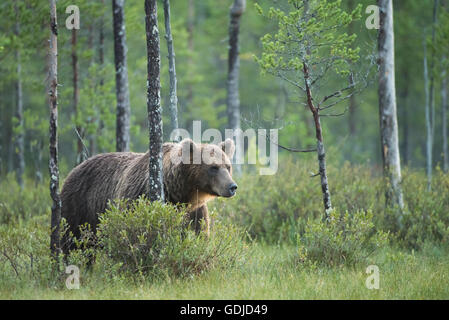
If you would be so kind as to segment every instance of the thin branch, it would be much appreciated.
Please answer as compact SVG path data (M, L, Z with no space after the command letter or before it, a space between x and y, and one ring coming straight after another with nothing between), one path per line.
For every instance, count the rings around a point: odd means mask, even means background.
M305 91L305 88L304 88L297 83L284 76L281 72L278 72L277 75L282 79L295 86L303 91Z
M88 149L85 144L77 128L75 126L74 129L78 137L78 138L81 142L83 146L84 150L84 152L88 159L90 157Z
M350 85L345 88L342 89L335 92L330 95L324 97L320 103L318 105L318 109L322 109L320 107L322 104L323 103L332 98L336 97L340 97L344 91L350 90L351 89L355 87L355 83L351 83Z
M320 117L337 117L345 115L349 108L347 106L344 111L342 113L336 114L320 114Z
M354 95L355 92L354 92L350 94L324 107L319 107L319 111L325 110L333 107L339 103L350 98L350 97Z
M271 142L282 149L286 150L290 152L299 153L308 153L315 152L318 150L316 149L304 149L306 150L295 149L283 146L273 142Z
M20 278L20 273L19 275L18 269L15 263L11 257L7 254L6 250L2 250L4 251L2 252L4 257L8 260L15 273L18 278Z

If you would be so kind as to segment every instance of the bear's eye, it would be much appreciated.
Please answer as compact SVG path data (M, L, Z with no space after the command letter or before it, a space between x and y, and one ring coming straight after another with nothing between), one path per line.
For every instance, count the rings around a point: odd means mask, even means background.
M210 167L210 172L215 174L216 173L218 172L219 168L218 166L214 166Z

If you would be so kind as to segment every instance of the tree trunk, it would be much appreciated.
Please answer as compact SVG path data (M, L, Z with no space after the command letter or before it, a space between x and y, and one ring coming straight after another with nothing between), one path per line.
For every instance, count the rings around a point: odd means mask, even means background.
M99 27L99 52L98 50L99 58L99 63L102 69L104 66L104 16L103 14L100 18ZM104 79L100 79L100 85L102 86L104 82ZM104 0L102 0L102 4L104 7Z
M448 79L446 70L443 75L442 88L441 87L442 105L442 123L443 145L443 169L446 174L449 170L449 160L448 139L448 119L447 121L448 113L447 115L448 107L448 96L447 92L448 86Z
M432 145L434 141L435 131L435 76L434 77L435 72L434 68L435 62L435 50L434 50L436 34L437 14L438 0L434 0L433 16L432 33L432 46L431 55L430 78L430 105L431 109L432 127Z
M149 199L152 201L164 201L162 155L163 132L162 115L162 110L160 100L160 51L159 34L157 16L157 4L156 0L145 0L147 51L148 70L147 91L147 104L148 114L149 136Z
M88 137L88 154L84 154L86 158L95 154L95 134L89 134ZM89 51L94 52L94 25L95 24L91 23L88 30L89 34L88 39L88 47ZM89 119L88 120L89 125L96 124L94 123L98 121L97 120L95 116L94 116ZM95 62L95 57L93 53L90 59L89 66L90 68ZM98 109L98 106L94 105L93 107L95 111L96 110Z
M0 183L3 176L4 171L3 170L3 146L4 142L3 127L3 117L0 108Z
M59 192L59 178L58 155L58 146L57 123L58 122L57 91L58 82L57 77L57 57L58 53L57 44L57 31L56 0L50 0L50 26L51 30L49 60L49 96L50 118L49 126L50 126L49 162L50 182L50 194L53 201L51 220L51 229L50 248L54 257L58 256L60 252L60 233L61 207L61 202Z
M117 113L116 126L116 151L120 152L129 151L130 137L130 110L127 65L127 52L125 27L124 0L113 0L113 21L114 43L116 78Z
M437 12L438 0L434 0L433 16L432 33L432 48L431 52L430 73L429 105L430 111L429 120L428 124L430 127L430 135L428 135L427 155L428 163L427 161L428 185L428 190L431 190L432 175L433 165L433 148L435 132L435 103L434 98L435 94L434 85L434 63L435 61L434 54L435 56L433 46L434 48L436 33L436 26Z
M312 93L310 87L310 81L309 70L307 65L304 61L303 67L305 86L307 98L307 104L309 108L312 113L315 127L315 131L317 143L317 152L319 168L319 173L321 181L323 200L325 211L325 215L326 221L329 217L329 213L332 209L331 197L328 183L325 151L321 125L320 120L319 110L314 106L313 101Z
M194 50L194 29L195 9L195 5L194 0L188 0L188 12L187 23L188 43L188 47L189 53L188 60L188 64L192 69L193 63L192 57ZM187 81L187 88L186 105L191 106L193 99L193 86L191 81Z
M16 49L15 56L16 54L16 61L17 65L16 70L16 76L17 76L15 84L16 97L15 122L15 136L14 141L15 167L16 177L21 189L23 189L24 185L23 180L23 176L25 168L24 151L24 134L23 111L23 93L22 89L21 68L21 56L20 49ZM14 32L16 37L19 37L20 31L20 27L18 19L15 24ZM15 2L15 9L16 17L18 17L18 13L17 0Z
M33 154L35 169L34 168L35 174L35 185L36 187L41 183L43 178L41 169L42 157L43 142L40 138L34 147L30 147L30 152Z
M349 99L349 106L348 110L349 114L348 116L349 124L349 130L350 136L355 136L356 134L356 104L355 95L351 95ZM349 34L354 34L354 22L351 22L348 27L348 30ZM348 3L348 9L352 11L353 10L355 9L353 0L349 0ZM354 81L352 73L349 77L349 84L353 84Z
M443 145L443 170L446 174L449 170L449 165L448 132L448 92L447 94L448 86L448 77L447 70L443 70L442 81L441 95L442 103L442 123ZM446 0L443 0L441 4L443 8L443 10L447 10L447 5ZM447 54L443 54L443 61L447 61Z
M173 43L173 39L171 31L170 16L170 4L169 0L164 0L163 3L164 7L165 29L165 38L167 42L168 55L169 67L170 87L169 100L169 105L171 124L172 130L178 129L178 115L177 106L178 102L177 93L177 82L175 62L175 55Z
M230 10L229 40L228 63L227 92L227 104L228 128L234 130L236 143L235 162L235 171L240 174L241 170L241 165L243 162L243 155L244 145L242 144L240 132L240 111L239 88L239 72L240 68L239 49L239 39L240 19L246 8L246 0L235 0Z
M380 28L378 36L379 65L380 69L379 76L379 86L378 90L379 98L379 109L380 131L384 172L384 176L387 181L386 194L386 202L387 206L391 206L398 205L401 211L404 205L401 187L401 174L400 159L398 139L398 132L396 102L395 75L394 62L394 40L393 17L393 11L392 0L378 0L378 4L380 8Z
M83 149L83 144L82 140L84 137L84 133L81 127L78 122L80 118L78 107L79 107L79 92L78 69L77 42L77 30L72 28L71 47L72 68L73 94L73 107L75 119L75 127L77 131L77 142L76 163L77 165L81 163L85 160Z
M425 109L426 131L426 163L427 183L428 187L426 188L430 191L431 187L432 175L432 154L433 144L431 116L430 104L429 83L428 69L427 56L427 46L426 39L424 36L424 75L425 97Z
M403 136L402 149L403 163L408 165L409 161L409 130L408 107L409 85L409 77L408 72L405 72L403 78L404 78L405 86L403 90L401 95L402 105L401 109L402 121L403 122L402 126L403 130L402 132Z
M103 14L100 18L99 27L99 45L98 49L99 61L100 67L103 72L104 68L104 16ZM104 122L101 116L101 112L99 113L98 132L101 134L104 128ZM101 88L103 88L104 82L104 80L102 76L99 81L100 87ZM97 143L98 149L97 147L97 151L101 153L103 151ZM102 6L104 6L105 2L106 1L102 0Z

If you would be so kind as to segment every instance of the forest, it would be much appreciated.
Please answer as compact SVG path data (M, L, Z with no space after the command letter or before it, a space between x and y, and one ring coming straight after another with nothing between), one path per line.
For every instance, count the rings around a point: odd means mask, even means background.
M449 108L448 104L449 54L449 1L445 0L92 0L2 0L0 10L0 299L449 299ZM173 164L173 150L188 154L191 163ZM195 152L201 150L201 163L195 163Z

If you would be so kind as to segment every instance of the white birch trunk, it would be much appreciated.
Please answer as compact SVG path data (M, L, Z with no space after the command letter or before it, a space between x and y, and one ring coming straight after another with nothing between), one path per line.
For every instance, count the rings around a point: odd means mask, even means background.
M50 194L53 201L51 217L51 225L50 248L54 257L60 254L60 234L59 234L61 215L61 201L59 193L59 177L58 154L58 145L57 124L58 120L57 97L57 88L58 84L57 75L57 58L58 54L57 43L57 29L56 0L50 0L50 25L51 31L49 57L49 89L50 125L50 139L49 150L50 154L49 161L50 183Z
M15 159L14 163L15 167L16 177L21 189L24 187L23 176L25 168L24 151L24 133L23 110L23 96L21 72L22 67L21 62L21 54L20 49L16 49L15 56L17 65L16 68L16 76L17 76L15 84L16 94L16 107L14 116L16 120L16 124L17 132L14 138L14 149ZM15 36L19 38L20 32L20 28L19 21L16 21L14 29ZM17 17L18 15L17 0L15 2L15 10Z
M164 7L165 29L165 37L167 44L168 53L169 69L170 86L169 101L169 107L170 115L172 130L178 129L178 111L177 107L178 103L177 92L177 82L175 60L175 54L174 50L173 39L171 31L170 14L170 4L169 0L164 0L163 3Z
M431 116L430 104L429 83L428 69L427 54L427 46L425 38L424 41L424 75L425 97L425 110L426 132L426 169L428 189L429 190L431 189L432 173L432 162L433 144Z
M163 134L162 111L160 99L160 51L159 34L157 16L157 4L156 0L145 0L147 51L148 70L147 91L147 107L148 113L149 135L149 200L154 201L159 200L164 201L162 155Z
M116 85L117 107L116 132L116 149L118 152L129 151L130 137L130 112L129 91L128 82L127 59L126 33L125 28L124 0L113 0L113 18L114 40L115 65L116 73Z
M378 5L380 8L380 28L378 38L378 45L380 70L379 75L379 113L381 142L383 159L384 175L387 181L386 202L388 206L398 205L401 210L404 206L401 185L401 174L398 133L396 102L395 74L394 61L394 40L393 17L393 11L392 0L378 0Z
M234 129L237 152L235 152L235 161L236 165L234 167L237 173L241 173L241 165L243 162L243 158L242 160L244 146L240 132L240 111L239 88L239 72L240 68L239 49L239 39L240 19L246 8L246 0L235 0L230 10L229 40L228 63L227 94L227 105L228 125L229 129Z
M443 146L443 169L446 174L449 170L449 159L448 138L448 119L447 121L448 113L447 115L448 107L448 96L447 91L448 83L448 79L446 70L443 75L442 88L441 87L442 105L442 124Z

